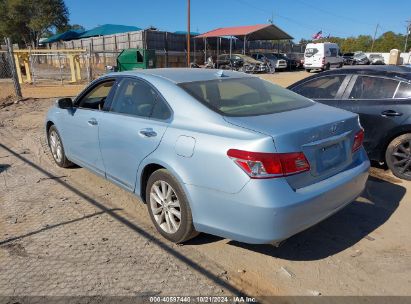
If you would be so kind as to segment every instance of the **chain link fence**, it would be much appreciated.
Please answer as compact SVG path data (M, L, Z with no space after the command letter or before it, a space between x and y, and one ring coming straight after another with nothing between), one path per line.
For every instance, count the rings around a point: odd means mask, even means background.
M0 109L5 104L12 103L18 99L13 82L12 65L8 52L2 49L0 52Z
M88 54L85 53L76 55L77 57L78 65L74 65L75 69L74 73L71 71L70 60L70 55L64 52L55 52L51 53L29 53L29 61L31 73L31 78L32 84L36 86L45 85L49 86L52 85L63 85L77 83L86 83L90 81L89 77L89 65ZM72 79L75 74L76 79Z

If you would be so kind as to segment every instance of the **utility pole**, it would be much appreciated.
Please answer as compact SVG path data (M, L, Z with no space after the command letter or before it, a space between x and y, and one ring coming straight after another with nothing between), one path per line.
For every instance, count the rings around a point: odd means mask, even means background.
M407 25L406 26L406 38L404 48L404 52L407 52L408 39L411 31L411 20L406 21Z
M377 33L379 25L378 23L377 23L374 34L371 48L371 51L372 53L373 49Z
M187 0L187 35L187 67L190 67L190 32L190 0Z

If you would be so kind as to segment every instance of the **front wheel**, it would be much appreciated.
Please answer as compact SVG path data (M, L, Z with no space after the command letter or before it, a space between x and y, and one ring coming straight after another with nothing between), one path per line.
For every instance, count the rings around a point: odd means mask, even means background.
M411 134L409 133L397 137L388 145L385 156L387 165L394 175L402 179L411 180Z
M48 141L50 149L52 155L54 160L58 166L65 168L69 167L73 165L67 158L65 154L65 152L61 139L56 127L53 125L49 128L48 135Z
M151 219L157 230L162 236L171 241L177 243L182 243L194 237L198 234L194 229L192 215L188 201L184 192L178 181L165 169L161 169L154 172L150 177L147 184L146 193L146 200L148 209Z

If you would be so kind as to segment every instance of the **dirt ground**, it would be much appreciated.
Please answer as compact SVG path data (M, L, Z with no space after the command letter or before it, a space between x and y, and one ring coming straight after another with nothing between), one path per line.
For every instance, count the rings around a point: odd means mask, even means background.
M82 168L62 169L54 165L45 143L43 124L45 113L52 104L53 98L27 99L0 109L0 295L16 296L21 295L191 295L195 294L224 295L243 292L253 296L282 295L346 296L351 295L411 295L411 223L408 218L411 213L411 183L399 180L383 169L374 168L363 195L340 212L316 226L291 238L278 248L268 245L248 245L204 234L182 246L176 246L159 237L150 221L145 205L127 192ZM305 72L284 73L262 76L284 86L307 76ZM46 96L61 96L62 88L49 89Z

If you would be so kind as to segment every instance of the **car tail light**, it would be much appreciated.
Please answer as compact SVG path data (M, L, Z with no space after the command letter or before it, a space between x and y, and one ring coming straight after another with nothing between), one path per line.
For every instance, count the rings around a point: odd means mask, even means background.
M364 130L361 129L361 130L357 132L354 138L354 140L352 148L352 152L355 152L360 149L363 143L364 137Z
M227 153L228 156L242 169L252 178L273 178L286 176L295 174L310 170L310 166L305 156L302 152L290 153L271 153L251 152L233 149L229 149Z

